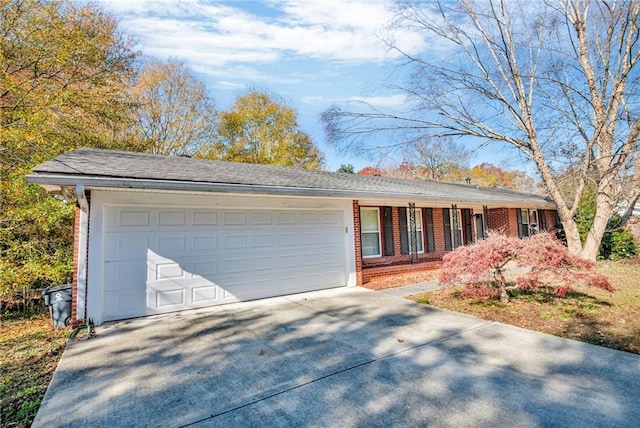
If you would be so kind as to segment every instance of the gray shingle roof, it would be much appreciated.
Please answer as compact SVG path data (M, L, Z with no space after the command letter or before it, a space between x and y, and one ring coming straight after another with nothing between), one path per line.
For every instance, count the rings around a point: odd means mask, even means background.
M29 181L40 184L67 185L75 179L88 186L101 182L103 187L137 187L144 188L151 183L156 188L206 190L215 191L217 186L227 186L247 192L260 188L260 193L270 193L270 189L279 194L333 195L353 198L380 197L396 198L409 197L419 200L473 202L494 205L498 204L549 207L553 206L548 200L538 195L515 191L422 180L413 180L330 172L297 168L239 163L96 149L83 148L59 156L35 167ZM126 186L112 184L124 181L128 182Z

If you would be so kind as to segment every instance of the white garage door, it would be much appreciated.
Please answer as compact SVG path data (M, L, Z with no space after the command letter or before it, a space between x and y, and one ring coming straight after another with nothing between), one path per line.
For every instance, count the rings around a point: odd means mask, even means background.
M227 210L209 209L176 209L110 206L105 209L103 320L112 320L225 303L347 285L348 276L345 258L345 236L342 211Z

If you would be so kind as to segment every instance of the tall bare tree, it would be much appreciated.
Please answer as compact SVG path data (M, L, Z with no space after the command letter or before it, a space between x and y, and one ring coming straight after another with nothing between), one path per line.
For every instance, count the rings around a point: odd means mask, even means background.
M433 137L423 136L407 143L403 151L403 158L407 165L412 166L422 172L426 172L426 178L433 180L441 180L448 173L460 167L465 167L472 153L461 143L445 137Z
M638 160L639 111L640 1L552 0L537 2L498 0L481 1L459 0L452 2L396 1L394 26L423 33L432 45L448 50L446 57L433 51L420 56L400 51L399 44L390 39L389 44L402 53L405 67L410 68L412 77L408 82L395 86L415 101L406 115L390 114L378 111L352 112L334 106L323 114L328 136L334 143L341 144L389 128L389 120L393 121L397 130L421 132L426 135L451 135L472 137L513 146L534 162L548 193L557 205L571 252L584 258L595 260L607 223L623 195L628 205L634 205L640 192L637 172ZM597 214L586 239L582 244L573 216L589 179L597 189ZM556 173L569 165L580 172L570 200L564 200L556 179ZM634 179L631 185L621 186L621 179ZM384 121L384 126L376 126L375 121Z
M166 155L190 155L199 151L205 144L213 139L217 119L215 105L206 88L181 61L171 60L164 62L154 59L146 59L131 89L132 96L135 103L134 140L139 142L151 153Z

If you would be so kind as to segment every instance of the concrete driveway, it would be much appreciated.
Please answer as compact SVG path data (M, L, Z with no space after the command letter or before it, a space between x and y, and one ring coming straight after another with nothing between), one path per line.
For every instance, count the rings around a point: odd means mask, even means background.
M581 426L637 426L640 416L640 356L550 336L425 306L388 294L356 288L330 290L171 314L109 324L98 328L96 338L71 344L66 350L33 425L37 427L75 426L82 427L335 426Z

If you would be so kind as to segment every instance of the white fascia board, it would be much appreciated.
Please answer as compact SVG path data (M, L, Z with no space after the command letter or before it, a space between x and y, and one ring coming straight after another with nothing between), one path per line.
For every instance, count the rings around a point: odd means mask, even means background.
M61 186L74 186L80 184L88 188L137 189L175 191L207 192L235 194L247 194L289 196L306 196L355 199L365 202L384 201L393 201L391 205L403 205L409 202L415 202L421 205L432 203L438 206L449 206L453 203L461 205L486 205L490 207L534 208L547 209L555 209L555 205L549 202L517 201L495 201L487 202L481 198L470 200L462 200L434 198L427 195L414 193L400 194L396 192L360 191L333 189L255 185L161 180L115 178L62 174L39 173L27 175L27 182L44 186L56 185Z

